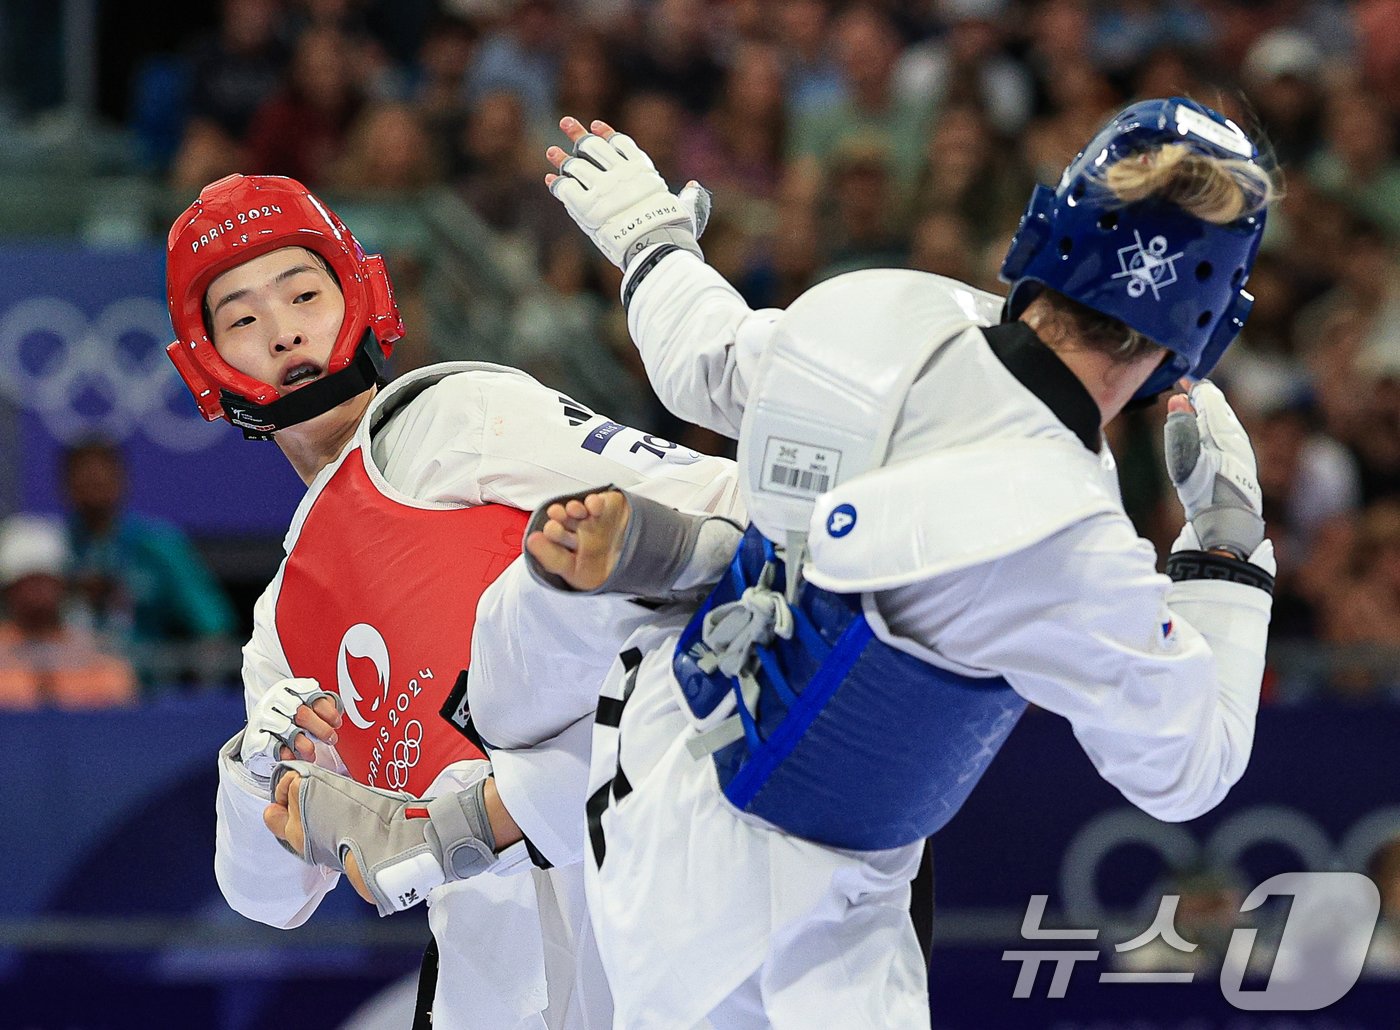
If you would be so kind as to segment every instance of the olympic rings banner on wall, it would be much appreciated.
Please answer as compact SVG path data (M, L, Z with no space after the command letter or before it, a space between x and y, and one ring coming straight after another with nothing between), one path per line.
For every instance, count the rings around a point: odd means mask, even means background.
M66 245L28 245L0 247L0 401L18 414L17 455L2 455L8 471L18 470L19 505L25 510L54 511L61 509L60 460L64 445L98 435L120 443L129 463L130 505L137 512L169 520L195 533L282 534L304 489L274 444L246 442L232 426L204 423L163 350L173 337L164 301L164 252L160 247L109 251Z
M1033 895L1049 895L1049 905L1074 926L1101 926L1114 915L1151 909L1172 870L1205 869L1234 872L1249 887L1280 873L1341 870L1364 872L1379 847L1400 837L1400 799L1394 754L1400 735L1400 711L1392 706L1351 706L1319 702L1304 708L1276 707L1261 711L1250 763L1243 777L1217 809L1180 825L1161 822L1136 809L1097 774L1064 720L1033 710L1022 721L961 812L934 839L938 907L1021 910ZM987 850L987 841L1012 841L1017 845Z

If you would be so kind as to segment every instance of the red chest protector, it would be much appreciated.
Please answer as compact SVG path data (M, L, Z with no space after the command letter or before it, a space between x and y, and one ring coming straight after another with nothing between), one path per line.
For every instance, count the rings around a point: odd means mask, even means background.
M469 660L477 603L484 591L520 553L527 513L501 505L425 510L387 498L369 477L359 448L349 453L313 502L285 564L275 616L277 631L293 676L317 679L324 690L338 692L345 709L336 750L357 782L421 796L445 765L484 755L440 713Z

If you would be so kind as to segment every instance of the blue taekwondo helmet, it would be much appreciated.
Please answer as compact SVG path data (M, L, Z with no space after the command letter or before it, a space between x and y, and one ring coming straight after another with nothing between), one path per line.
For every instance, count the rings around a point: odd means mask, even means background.
M1253 297L1243 288L1253 265L1265 225L1265 212L1246 215L1227 225L1216 225L1195 217L1174 204L1152 198L1127 204L1114 198L1102 181L1102 171L1117 161L1162 144L1183 143L1199 154L1226 159L1260 160L1258 149L1234 123L1215 111L1182 97L1139 102L1121 111L1087 145L1065 171L1056 189L1037 185L1002 266L1001 279L1011 284L1006 316L1017 319L1042 287L1050 288L1094 310L1115 318L1172 352L1134 397L1150 399L1184 376L1205 377L1239 333L1253 304Z

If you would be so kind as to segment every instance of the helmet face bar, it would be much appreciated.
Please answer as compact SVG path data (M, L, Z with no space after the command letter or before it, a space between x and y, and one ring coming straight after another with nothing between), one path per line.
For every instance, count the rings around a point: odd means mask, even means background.
M167 288L170 317L178 338L166 349L206 420L229 419L254 435L266 435L329 410L335 397L345 400L347 385L311 392L342 372L362 378L370 365L380 368L404 330L381 256L366 254L338 217L296 180L284 177L231 175L207 186L171 228L167 245ZM238 372L217 354L203 319L204 297L213 279L244 262L285 247L304 247L327 261L344 296L345 314L322 380L297 392L309 395L302 403L265 410L280 399L277 387ZM362 345L379 350L371 362L355 360Z
M1140 399L1157 395L1182 376L1204 377L1241 330L1254 300L1244 288L1266 225L1264 212L1247 215L1228 225L1212 225L1167 202L1148 200L1125 204L1113 198L1099 180L1103 168L1134 154L1168 143L1180 143L1205 156L1258 162L1258 149L1235 124L1213 110L1181 97L1136 103L1117 114L1068 166L1055 189L1037 185L1001 268L1001 278L1013 285L1008 300L1008 317L1017 318L1043 286L1050 288L1090 308L1114 317L1172 352L1137 394Z

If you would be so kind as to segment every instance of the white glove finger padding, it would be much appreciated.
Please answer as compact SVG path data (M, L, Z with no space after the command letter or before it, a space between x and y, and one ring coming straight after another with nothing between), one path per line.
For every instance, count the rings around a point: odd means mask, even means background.
M249 772L260 781L265 781L280 758L280 748L285 745L296 755L296 740L304 735L314 742L317 738L295 723L297 712L302 705L310 706L323 698L331 698L339 715L343 713L343 704L338 695L322 690L317 680L306 678L291 678L280 681L267 691L250 713L240 746L240 759Z
M270 729L270 733L284 744L297 756L296 742L299 737L306 736L313 744L318 738L296 722L297 712L302 705L309 708L322 698L329 698L334 704L338 715L343 715L344 707L339 695L319 689L319 685L315 680L287 681L290 682L303 682L316 685L317 689L300 691L295 694L296 702L287 704L291 711L284 713L280 707L273 707L280 714L286 714L289 724L284 730Z
M610 142L595 134L589 133L578 139L572 148L575 155L589 160L601 169L608 170L628 160Z
M563 203L571 217L611 262L625 270L630 260L653 244L670 243L704 259L696 238L695 225L706 216L707 206L698 187L682 199L673 194L648 157L626 135L616 134L607 140L588 134L575 143L575 156L565 159L549 189Z
M596 164L585 157L569 157L561 165L559 171L561 175L574 179L586 189L596 188L603 180L604 170Z
M654 170L654 165L650 158L636 143L629 135L622 133L614 133L606 142L627 161L640 164L650 170Z
M1264 537L1262 513L1262 493L1258 483L1255 459L1246 432L1221 392L1213 383L1203 380L1194 385L1190 395L1195 414L1180 412L1169 413L1164 430L1164 447L1168 473L1203 549L1225 548L1245 559L1256 551Z
M271 778L271 796L275 802L276 784L290 771L302 776L296 797L305 850L297 856L304 861L344 872L344 854L352 853L381 916L404 910L425 899L431 890L450 880L463 879L487 870L496 862L495 843L484 801L485 776L464 790L433 799L417 799L408 794L370 787L304 761L279 762Z
M585 200L587 191L577 179L560 173L549 186L551 194L565 204L566 209L573 219L586 229L589 228L580 219L577 209Z
M1246 431L1221 391L1211 382L1204 380L1194 386L1191 392L1192 401L1197 410L1202 436L1217 447L1222 456L1220 473L1232 484L1258 505L1261 501L1257 481L1257 462Z

